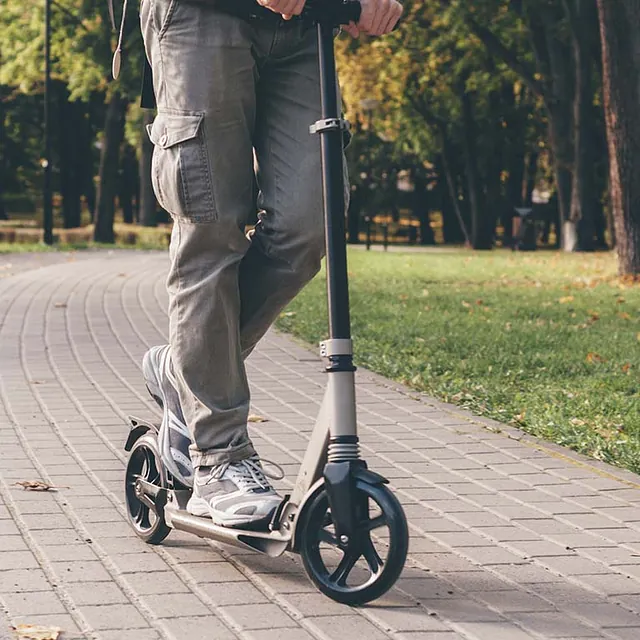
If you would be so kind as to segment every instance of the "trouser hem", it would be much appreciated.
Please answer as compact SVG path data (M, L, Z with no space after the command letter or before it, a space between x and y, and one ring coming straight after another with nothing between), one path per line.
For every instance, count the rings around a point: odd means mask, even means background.
M237 462L248 458L257 453L250 441L241 445L222 449L210 449L205 451L193 450L193 444L190 453L192 461L194 467L205 466L214 466L229 462Z

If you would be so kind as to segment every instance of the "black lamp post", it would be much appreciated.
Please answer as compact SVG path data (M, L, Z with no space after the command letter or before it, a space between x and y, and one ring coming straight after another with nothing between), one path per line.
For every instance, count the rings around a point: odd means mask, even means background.
M44 100L44 157L42 161L43 173L43 217L44 239L45 244L49 245L53 245L53 217L51 175L52 166L51 159L50 118L51 84L50 69L51 13L51 0L45 0L45 77Z

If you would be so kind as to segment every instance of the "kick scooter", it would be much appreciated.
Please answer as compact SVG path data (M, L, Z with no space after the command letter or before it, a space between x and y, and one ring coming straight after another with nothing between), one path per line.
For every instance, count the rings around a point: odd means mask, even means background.
M355 381L351 340L345 234L345 212L342 155L343 132L349 126L341 117L338 102L333 39L336 26L359 20L360 3L338 0L308 0L307 17L313 20L318 36L322 110L322 118L310 126L310 133L320 135L325 223L329 339L321 343L321 356L326 362L327 389L293 490L282 501L263 530L221 527L206 518L191 515L185 510L192 491L172 477L162 463L157 442L158 426L130 416L130 430L125 449L130 452L125 479L126 502L129 519L137 535L150 544L160 544L173 528L276 557L288 551L300 554L307 574L320 591L336 601L351 605L363 604L381 596L396 582L404 566L408 547L408 530L405 515L399 502L387 487L387 479L369 469L359 453L356 417Z

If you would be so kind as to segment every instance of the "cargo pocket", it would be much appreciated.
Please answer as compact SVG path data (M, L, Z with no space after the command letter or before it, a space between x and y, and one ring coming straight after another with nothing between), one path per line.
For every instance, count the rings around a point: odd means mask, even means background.
M152 185L159 204L174 217L189 222L211 222L217 219L203 123L204 115L179 115L159 113L152 124L147 126L147 132L154 146L152 162Z

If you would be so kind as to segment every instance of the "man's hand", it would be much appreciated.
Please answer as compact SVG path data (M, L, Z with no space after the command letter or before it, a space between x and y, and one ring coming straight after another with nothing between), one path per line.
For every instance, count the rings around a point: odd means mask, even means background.
M289 20L296 15L300 15L304 7L306 0L256 0L260 5L282 15L285 20Z
M357 38L362 32L369 35L378 36L384 35L391 32L396 25L403 11L402 5L397 0L360 0L361 8L361 15L358 24L352 23L343 27L351 36Z

